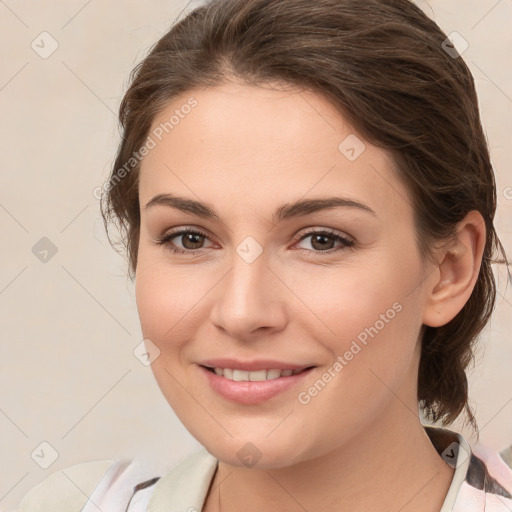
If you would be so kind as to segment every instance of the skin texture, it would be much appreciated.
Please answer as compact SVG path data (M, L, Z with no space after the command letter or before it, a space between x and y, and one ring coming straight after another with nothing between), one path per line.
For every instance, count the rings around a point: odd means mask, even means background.
M454 473L432 446L419 421L416 394L421 325L443 325L456 315L468 298L475 283L483 249L485 229L480 215L473 211L459 225L457 240L435 251L435 264L424 263L416 247L411 200L387 153L363 140L366 149L352 162L337 147L353 131L333 105L313 92L256 87L229 82L213 88L192 90L175 99L154 120L153 129L164 122L192 96L198 103L143 159L140 174L141 229L136 276L136 297L143 335L161 351L151 366L164 396L190 433L221 461L203 510L229 511L369 510L437 511L441 506ZM246 361L265 358L316 367L302 385L255 406L228 401L210 388L197 364L213 357L229 357ZM360 333L376 323L395 303L401 308L307 405L300 403L297 396L315 383L351 345ZM272 216L277 207L302 199L317 199L339 195L370 207L374 214L358 208L336 207L273 223ZM164 192L207 203L216 209L221 221L201 217L162 205L144 208L151 198ZM154 244L156 238L179 227L191 227L207 235L194 247L186 236L177 236L165 245ZM329 252L323 252L313 235L300 240L307 232L330 230L353 240L354 246L345 246L331 237L323 241ZM235 250L250 235L264 251L250 264ZM249 442L256 446L262 457L253 468L244 465L236 453ZM172 247L189 248L190 254L172 253Z

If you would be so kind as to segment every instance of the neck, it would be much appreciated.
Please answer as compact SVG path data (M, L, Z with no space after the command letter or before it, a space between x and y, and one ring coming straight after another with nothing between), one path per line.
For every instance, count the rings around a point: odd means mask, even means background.
M348 442L319 458L302 462L289 467L266 470L231 466L220 461L204 510L206 512L232 512L240 510L251 512L272 509L286 512L340 510L360 512L372 509L406 512L439 512L453 477L453 469L445 463L434 448L418 418L397 399L395 408L391 408L386 418L381 418Z

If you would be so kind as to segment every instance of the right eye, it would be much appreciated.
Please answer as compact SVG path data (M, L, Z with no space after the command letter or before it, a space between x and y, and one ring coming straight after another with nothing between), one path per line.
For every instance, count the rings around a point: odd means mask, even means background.
M165 245L167 249L174 253L187 254L191 254L201 252L204 247L202 246L205 240L208 240L207 236L203 233L194 229L188 228L178 229L165 233L157 238L154 242L158 245ZM175 245L174 239L180 240L181 247Z

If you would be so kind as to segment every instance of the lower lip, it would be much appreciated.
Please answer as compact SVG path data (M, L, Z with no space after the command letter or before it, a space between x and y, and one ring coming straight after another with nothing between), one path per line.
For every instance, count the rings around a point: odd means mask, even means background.
M202 366L198 367L207 379L212 389L225 398L242 404L253 405L261 403L296 386L308 376L314 368L310 368L294 375L263 381L234 381L218 375Z

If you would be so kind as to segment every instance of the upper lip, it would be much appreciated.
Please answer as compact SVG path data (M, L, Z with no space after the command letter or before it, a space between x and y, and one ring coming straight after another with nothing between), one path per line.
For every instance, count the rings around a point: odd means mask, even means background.
M266 359L249 361L243 361L227 358L217 358L201 361L200 365L215 368L225 368L249 371L254 371L271 369L292 370L302 370L312 366L311 364L295 364L279 361Z

